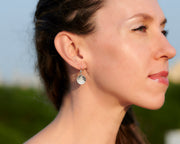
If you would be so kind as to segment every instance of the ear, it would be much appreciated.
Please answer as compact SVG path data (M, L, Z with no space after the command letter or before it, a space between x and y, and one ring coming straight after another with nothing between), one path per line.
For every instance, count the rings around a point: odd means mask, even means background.
M79 44L80 40L81 40L79 36L65 31L62 31L57 34L54 40L55 47L60 56L70 65L75 68L80 70L81 69L85 69L86 67L86 65L84 61L83 56L80 52L81 52L80 49L81 46Z

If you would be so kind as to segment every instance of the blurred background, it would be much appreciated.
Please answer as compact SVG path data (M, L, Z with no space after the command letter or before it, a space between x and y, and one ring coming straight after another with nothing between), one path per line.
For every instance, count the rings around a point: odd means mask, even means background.
M36 57L33 42L33 17L37 0L26 1L22 0L18 0L12 1L8 0L4 1L1 0L0 11L1 22L0 23L0 144L17 144L22 143L42 129L53 120L57 112L47 98L40 83L37 73L34 68ZM163 10L168 21L166 28L169 32L168 37L169 42L177 49L177 56L170 61L170 71L169 78L171 83L166 95L166 100L164 105L160 110L152 111L133 106L140 126L152 144L180 144L180 70L180 39L179 35L180 31L180 8L179 10L180 0L175 0L171 1L159 0L159 4Z

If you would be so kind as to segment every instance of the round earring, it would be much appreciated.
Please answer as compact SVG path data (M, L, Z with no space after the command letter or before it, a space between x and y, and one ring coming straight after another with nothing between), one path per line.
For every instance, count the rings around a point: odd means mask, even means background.
M82 76L82 70L80 70L80 74L78 76L76 80L78 84L82 85L86 82L86 78L83 74Z

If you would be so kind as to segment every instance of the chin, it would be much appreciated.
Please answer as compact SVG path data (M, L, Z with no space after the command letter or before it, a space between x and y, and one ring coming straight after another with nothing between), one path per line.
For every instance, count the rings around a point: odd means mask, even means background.
M163 102L156 104L151 105L149 108L146 109L153 110L157 110L161 108L164 104L164 100Z
M138 105L141 107L145 108L146 109L153 110L157 110L161 108L164 104L165 100L165 94L161 95L151 98L153 97L150 98L152 99L148 99L148 98L144 101L143 105Z

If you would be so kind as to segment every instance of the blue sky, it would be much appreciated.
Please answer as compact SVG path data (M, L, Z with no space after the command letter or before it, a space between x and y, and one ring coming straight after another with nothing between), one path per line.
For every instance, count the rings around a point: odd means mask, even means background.
M32 38L33 36L33 26L32 24L34 11L36 6L37 0L27 0L29 1L21 0L15 0L13 1L7 0L5 1L1 1L0 10L0 15L1 19L0 26L0 79L7 81L11 81L15 75L19 75L23 78L32 77L35 75L34 70L35 53L34 50ZM171 59L170 65L174 65L176 61L180 61L180 36L179 38L180 30L180 15L179 17L180 10L179 5L180 7L180 0L159 0L159 3L164 12L168 22L166 27L169 31L168 39L171 44L176 48L177 52L177 56L172 60Z

